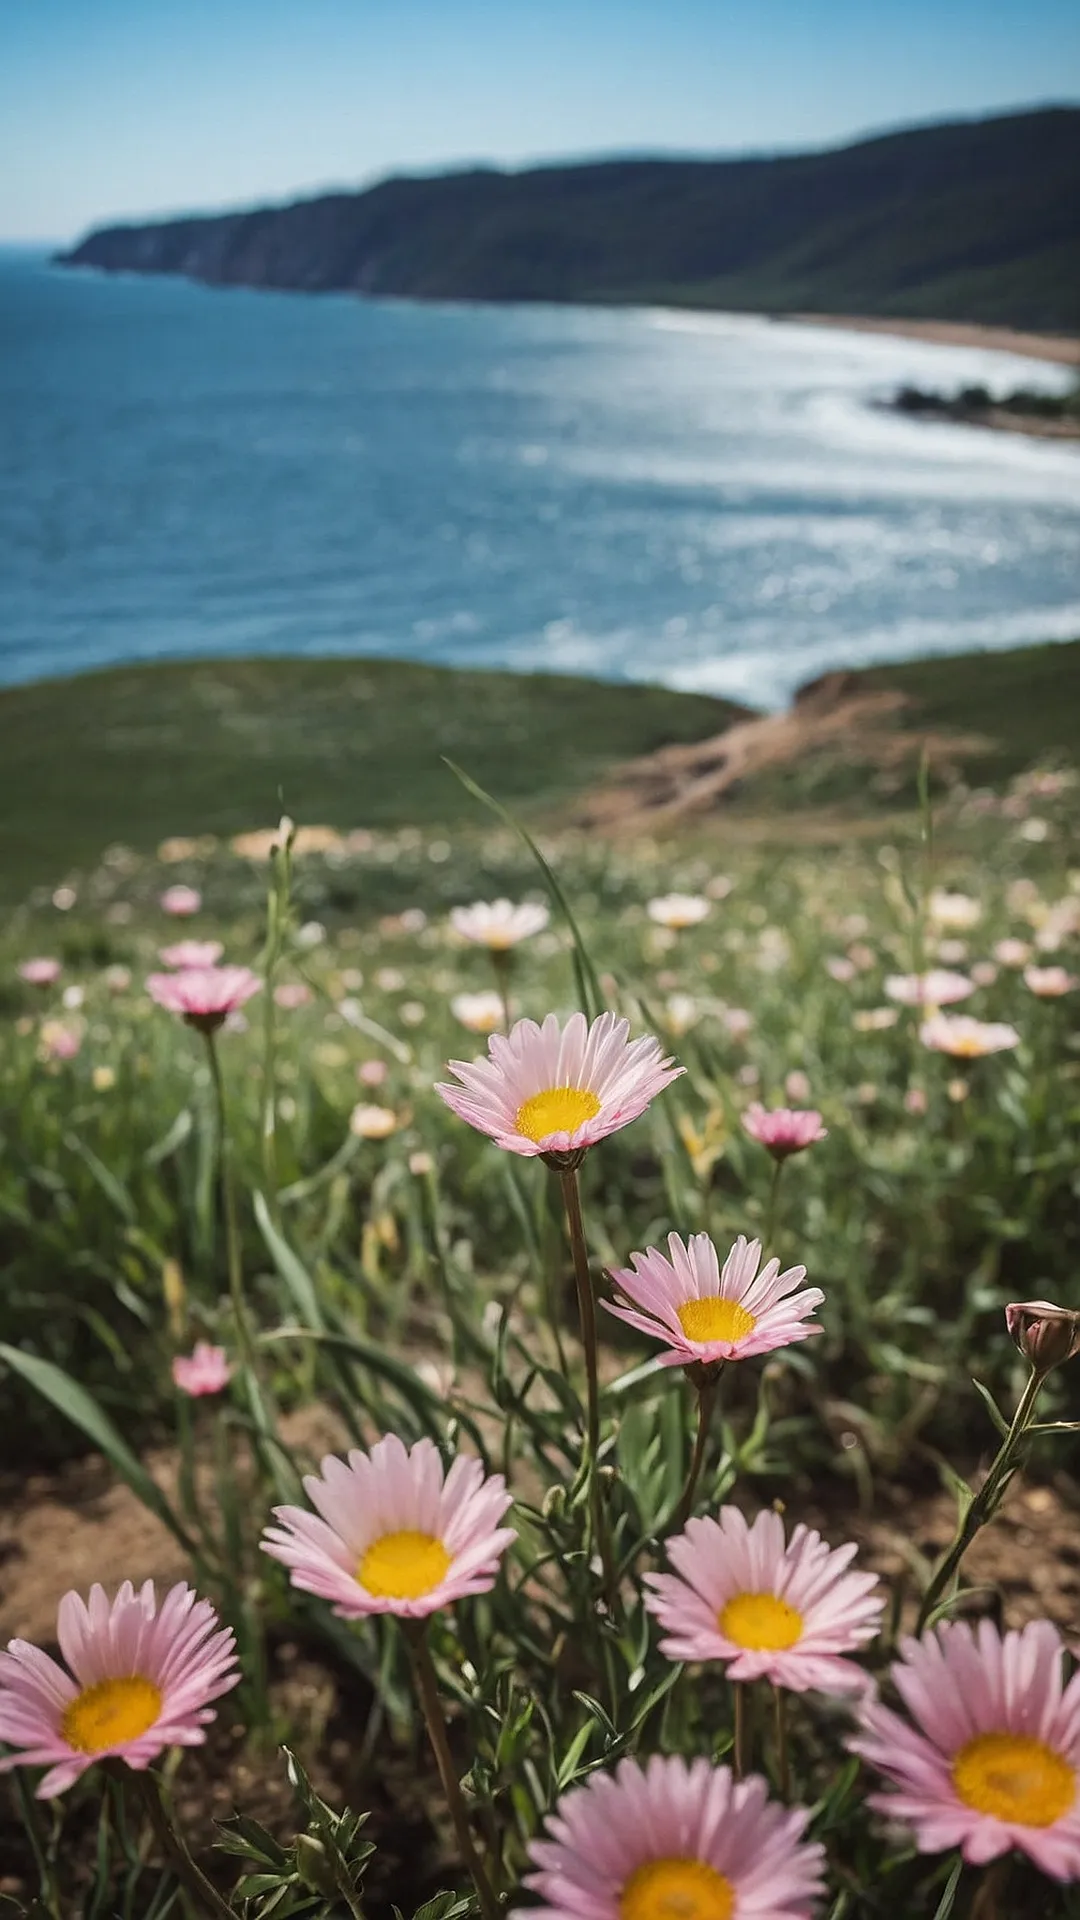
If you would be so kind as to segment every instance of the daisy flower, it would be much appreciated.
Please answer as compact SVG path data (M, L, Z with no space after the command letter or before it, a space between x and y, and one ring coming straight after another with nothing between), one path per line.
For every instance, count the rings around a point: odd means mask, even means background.
M242 966L205 966L164 974L151 974L146 981L147 991L156 1003L182 1017L191 1025L204 1032L212 1032L260 990L262 984L254 973Z
M525 1156L581 1151L641 1116L653 1098L684 1071L663 1055L659 1042L650 1035L629 1041L629 1022L606 1012L589 1025L579 1011L562 1027L556 1014L549 1014L541 1027L529 1019L516 1022L507 1035L491 1035L487 1060L448 1063L460 1085L438 1084L436 1091L457 1115L508 1149Z
M186 940L159 949L159 957L166 967L177 970L212 967L220 960L223 952L222 942Z
M1041 998L1056 998L1074 990L1080 984L1080 980L1061 966L1039 967L1030 964L1023 971L1024 983L1032 993Z
M940 888L936 888L931 891L928 904L930 920L937 926L957 931L967 931L978 924L982 916L982 908L980 902L970 896Z
M176 884L166 889L160 897L159 903L163 911L175 917L187 917L200 911L202 904L202 897L199 891L187 885Z
M172 1362L172 1377L176 1386L190 1397L202 1397L219 1393L229 1384L233 1370L223 1349L200 1339L190 1356L177 1355Z
M63 1597L58 1610L57 1639L67 1670L36 1646L16 1638L0 1656L0 1740L20 1750L0 1759L0 1772L22 1765L47 1765L50 1769L37 1787L38 1798L51 1798L67 1788L96 1761L115 1757L142 1771L166 1748L204 1743L204 1727L216 1717L209 1705L238 1682L233 1632L220 1627L215 1609L183 1582L170 1589L158 1610L153 1582L147 1580L138 1592L126 1580L112 1602L98 1583L91 1588L88 1605L72 1590Z
M647 904L647 913L654 923L671 930L683 930L701 923L708 915L711 909L709 900L700 896L673 893L652 899Z
M893 975L885 977L884 988L889 998L903 1005L933 1008L955 1003L968 997L974 990L974 982L965 975L945 969L932 969L923 974Z
M399 1124L397 1115L394 1110L378 1105L359 1103L352 1110L349 1123L351 1134L362 1139L373 1140L387 1138L397 1130Z
M449 1005L455 1018L469 1030L487 1035L499 1029L503 1021L503 1007L500 995L492 989L474 992L463 992L453 997Z
M993 949L994 957L1001 965L1012 968L1023 968L1032 958L1032 947L1026 942L1016 937L1007 937L997 942Z
M289 1568L292 1585L332 1602L334 1612L344 1619L386 1612L405 1618L421 1618L494 1585L500 1558L517 1533L499 1524L512 1502L502 1475L484 1476L479 1460L459 1455L445 1476L435 1443L425 1437L408 1450L398 1436L388 1434L367 1453L352 1449L346 1461L334 1456L323 1458L321 1476L306 1476L303 1485L318 1514L288 1505L273 1509L279 1525L266 1529L262 1549Z
M876 1636L885 1602L875 1574L848 1571L857 1550L853 1544L831 1550L816 1531L799 1524L787 1543L779 1515L764 1510L750 1526L739 1509L725 1505L716 1518L694 1518L666 1546L673 1573L647 1573L646 1605L665 1630L660 1649L672 1660L725 1662L734 1681L765 1679L796 1692L857 1693L869 1684L867 1676L848 1657Z
M17 970L20 978L28 984L43 987L51 985L57 980L62 970L61 962L57 959L49 957L34 957L20 964Z
M992 1622L946 1622L922 1637L900 1642L901 1659L890 1670L908 1717L904 1718L874 1699L863 1704L860 1731L849 1744L897 1789L871 1796L870 1804L888 1816L911 1824L919 1851L931 1853L959 1847L968 1863L981 1864L1018 1848L1044 1873L1062 1882L1080 1880L1080 1674L1063 1681L1063 1641L1050 1621L1037 1621L1002 1635Z
M947 1015L939 1013L933 1015L920 1027L919 1036L924 1046L956 1058L976 1058L1016 1047L1020 1043L1017 1029L1006 1023L986 1023L965 1015Z
M612 1773L597 1772L563 1796L547 1819L544 1834L528 1843L533 1868L524 1882L545 1904L528 1911L539 1920L736 1920L808 1920L823 1886L823 1847L802 1839L808 1816L802 1808L786 1809L769 1801L765 1780L753 1775L737 1784L730 1769L698 1759L654 1755L644 1763L625 1758ZM512 1920L527 1920L524 1909Z
M653 1338L669 1342L659 1361L666 1366L741 1360L794 1343L823 1330L805 1318L821 1305L825 1296L817 1287L799 1290L807 1272L801 1264L781 1273L778 1259L770 1260L758 1274L762 1245L739 1236L720 1270L716 1246L707 1234L692 1235L687 1243L674 1233L668 1237L669 1258L654 1247L630 1256L631 1268L611 1272L612 1283L631 1305L602 1302L609 1312Z
M804 1150L810 1145L828 1136L822 1124L819 1111L781 1108L768 1111L760 1102L753 1102L743 1116L742 1124L746 1132L763 1146L778 1160Z
M546 906L533 903L515 905L504 897L490 903L478 902L466 907L456 907L451 910L450 922L456 932L470 942L488 947L492 951L503 952L543 930L548 924L550 916Z

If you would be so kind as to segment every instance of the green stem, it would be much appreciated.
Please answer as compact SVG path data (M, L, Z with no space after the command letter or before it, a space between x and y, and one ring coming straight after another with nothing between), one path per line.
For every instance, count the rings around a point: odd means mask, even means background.
M599 1445L599 1408L598 1349L595 1305L581 1207L577 1169L569 1168L559 1172L572 1252L587 1381L587 1408L586 1437L589 1456L594 1465Z
M684 1528L692 1510L694 1497L704 1461L707 1444L708 1433L717 1397L719 1383L718 1378L709 1381L698 1389L697 1411L698 1415L696 1439L688 1473L672 1524L672 1530L677 1532Z
M424 1627L410 1631L411 1623L403 1623L410 1650L417 1692L462 1859L474 1883L484 1920L502 1920L501 1906L474 1845L468 1815L450 1748L446 1724L439 1696L437 1679Z
M244 1301L242 1255L233 1174L231 1145L227 1122L224 1082L213 1031L204 1030L209 1065L214 1095L218 1136L218 1150L225 1229L228 1281L241 1355L251 1378L256 1378L255 1350Z
M492 948L490 951L497 992L501 1001L504 1031L509 1033L512 1023L512 1018L510 998L510 983L512 968L512 961L510 953L503 949Z
M930 1617L956 1572L969 1546L983 1526L992 1518L1000 1498L1002 1486L1012 1468L1017 1450L1031 1423L1031 1416L1045 1376L1033 1369L1022 1394L1009 1429L979 1491L974 1497L952 1543L935 1571L922 1602L916 1626L916 1634L921 1636Z
M778 1214L778 1195L785 1161L781 1158L775 1159L766 1208L763 1232L763 1255L766 1260L770 1257L776 1233Z
M193 1900L199 1916L212 1915L218 1920L236 1920L234 1909L221 1897L196 1863L179 1831L174 1827L164 1805L159 1777L151 1770L143 1772L128 1769L128 1776L140 1796L150 1824L178 1878Z
M773 1689L774 1703L774 1732L779 1792L782 1799L787 1800L790 1792L790 1767L787 1716L787 1698L785 1690L774 1683Z
M582 1213L577 1168L572 1166L560 1170L560 1180L572 1252L586 1374L587 1398L585 1444L594 1540L601 1557L604 1585L609 1607L614 1612L617 1591L611 1548L597 1471L600 1434L598 1352L596 1313Z
M749 1734L746 1683L735 1681L733 1685L734 1705L734 1724L733 1767L735 1779L740 1782L748 1771L749 1757Z

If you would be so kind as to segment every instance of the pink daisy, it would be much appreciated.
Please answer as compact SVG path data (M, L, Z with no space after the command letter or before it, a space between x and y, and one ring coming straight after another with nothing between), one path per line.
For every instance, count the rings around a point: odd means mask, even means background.
M528 1843L534 1869L524 1881L546 1904L528 1911L542 1920L740 1920L808 1920L823 1886L823 1847L802 1839L808 1816L802 1808L786 1809L769 1801L765 1780L754 1775L737 1784L729 1768L713 1766L708 1760L654 1755L643 1763L625 1758L612 1773L598 1772L563 1796L547 1820L544 1835ZM524 1909L511 1920L527 1920Z
M187 940L159 949L159 956L164 965L172 969L188 969L212 967L219 961L223 952L222 942Z
M781 1108L768 1110L760 1103L754 1101L745 1112L742 1123L746 1132L763 1146L778 1160L804 1150L810 1145L826 1137L828 1132L821 1124L821 1115L819 1111Z
M281 1010L292 1011L310 1003L313 994L307 984L301 981L281 982L274 990L274 1002Z
M175 973L150 975L145 983L152 1000L166 1009L178 1014L201 1031L212 1032L261 988L261 980L246 967L230 965L222 967L210 966L183 969Z
M289 1505L273 1509L280 1526L266 1529L262 1549L288 1567L293 1585L334 1603L334 1613L346 1618L382 1613L417 1619L447 1607L460 1598L492 1588L502 1554L517 1534L498 1525L512 1502L502 1475L484 1476L479 1460L459 1455L445 1476L439 1454L431 1439L423 1438L408 1450L397 1435L387 1435L367 1453L352 1449L346 1462L332 1455L323 1459L321 1476L308 1476L303 1483L318 1515Z
M163 911L175 917L187 917L198 912L202 905L202 897L199 891L189 886L181 884L173 884L161 894L159 903Z
M57 980L62 970L61 961L50 957L34 957L20 964L17 970L20 977L28 984L38 986L50 986Z
M639 1117L658 1094L684 1071L664 1056L659 1042L652 1035L629 1041L629 1022L606 1012L589 1025L579 1011L562 1028L556 1014L549 1014L541 1027L531 1020L519 1020L506 1035L491 1035L487 1060L448 1062L461 1086L441 1084L435 1089L456 1114L506 1148L524 1156L581 1151Z
M701 1233L684 1242L676 1233L668 1237L669 1258L655 1248L630 1255L631 1268L610 1273L614 1285L632 1304L603 1303L609 1312L653 1338L670 1342L659 1361L668 1366L745 1359L804 1339L823 1330L805 1319L823 1303L824 1293L813 1287L798 1292L807 1270L800 1265L781 1273L778 1259L770 1260L758 1275L761 1245L739 1236L720 1271L717 1249L708 1235Z
M887 996L903 1005L933 1008L955 1003L968 997L974 990L974 982L967 976L944 969L933 969L921 975L894 975L886 977L884 985Z
M229 1384L233 1370L223 1349L200 1339L190 1356L176 1356L172 1363L172 1377L176 1386L190 1397L200 1397L219 1393Z
M800 1524L786 1543L782 1520L772 1510L760 1513L751 1526L736 1507L724 1506L716 1518L691 1518L684 1532L667 1542L667 1552L675 1574L646 1574L646 1605L666 1631L660 1648L671 1660L724 1661L734 1681L765 1679L796 1692L857 1693L869 1684L867 1676L847 1657L876 1636L885 1602L875 1574L847 1571L858 1550L853 1544L831 1550L818 1533Z
M955 1058L975 1058L1017 1047L1020 1035L1014 1027L1006 1023L985 1023L966 1015L948 1015L936 1013L920 1027L920 1039L925 1046Z
M117 1758L142 1771L166 1748L204 1743L204 1727L216 1717L209 1705L238 1682L233 1632L220 1627L215 1609L183 1582L171 1588L158 1611L154 1583L147 1580L138 1592L126 1580L111 1603L101 1585L92 1586L88 1605L73 1590L64 1595L58 1610L57 1639L69 1672L33 1644L15 1638L0 1656L0 1739L20 1751L0 1759L0 1772L22 1765L47 1765L50 1769L37 1788L38 1797L51 1798L68 1788L88 1767L105 1758Z
M1025 984L1032 993L1041 998L1056 998L1072 991L1080 985L1080 979L1061 966L1039 967L1031 965L1024 968L1023 977Z
M965 1622L946 1622L922 1637L900 1642L901 1658L890 1671L909 1717L905 1719L873 1698L861 1708L861 1730L849 1744L898 1790L872 1796L870 1804L891 1818L911 1823L919 1850L930 1853L960 1847L967 1862L980 1865L1017 1847L1044 1873L1062 1882L1080 1880L1080 1674L1064 1684L1064 1644L1052 1623L1040 1620L1001 1635L993 1623L984 1619L974 1627Z

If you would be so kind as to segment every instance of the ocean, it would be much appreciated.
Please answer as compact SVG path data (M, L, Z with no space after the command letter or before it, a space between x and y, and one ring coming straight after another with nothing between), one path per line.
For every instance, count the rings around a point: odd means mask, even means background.
M215 290L167 279L111 278L54 269L42 253L0 253L0 682L13 683L124 662L226 655L364 655L663 682L773 705L825 668L1080 636L1080 448L901 417L876 406L901 384L1065 387L1064 370L995 353L732 316L641 310L427 304Z

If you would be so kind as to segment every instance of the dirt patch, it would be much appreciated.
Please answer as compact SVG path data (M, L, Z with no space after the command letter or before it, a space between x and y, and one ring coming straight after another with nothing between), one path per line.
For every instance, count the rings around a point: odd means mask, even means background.
M831 672L801 689L788 711L736 722L722 733L700 742L665 747L623 766L578 805L575 823L587 829L636 834L670 826L710 812L754 777L788 768L815 755L828 753L835 759L870 767L878 774L891 774L928 753L940 778L955 779L965 759L987 753L992 743L983 735L924 731L904 724L913 704L905 693L888 689L866 690L854 673Z

